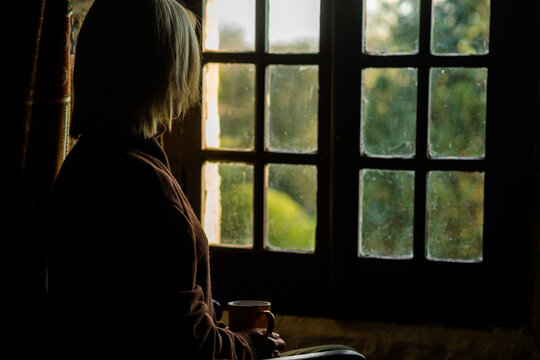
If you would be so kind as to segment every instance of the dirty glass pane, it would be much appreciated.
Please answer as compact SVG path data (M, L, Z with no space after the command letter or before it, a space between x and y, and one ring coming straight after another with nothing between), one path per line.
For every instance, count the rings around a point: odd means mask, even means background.
M481 55L489 53L490 2L490 0L433 0L432 23L432 41L431 48L433 54L444 55Z
M359 251L358 256L404 259L413 258L413 228L414 206L414 171L400 171L367 169L360 171L360 203L361 209L359 223Z
M203 71L203 108L204 148L239 149L248 150L254 148L254 133L255 99L254 89L255 75L255 65L249 64L237 64L207 63Z
M431 68L429 140L429 154L433 157L446 157L477 158L485 156L486 103L487 95L487 68Z
M253 166L239 163L228 163L208 162L203 165L202 181L203 185L202 224L211 245L239 246L252 247L253 241Z
M484 173L478 172L434 171L429 173L428 194L428 221L427 258L431 260L478 262L482 261L483 247L484 187Z
M320 0L269 0L269 15L268 36L269 52L274 53L317 53L319 50L319 36Z
M267 148L274 151L307 152L313 152L317 150L318 128L318 66L312 65L272 65L267 67L266 102Z
M364 33L363 46L364 52L375 54L407 54L418 53L419 33L419 0L364 0Z
M255 0L205 0L203 14L203 51L237 52L254 51L255 47Z
M265 246L270 249L278 250L282 249L309 252L314 252L317 217L316 211L317 175L316 166L306 165L271 164L267 168L266 210L267 222Z
M363 86L362 101L361 150L363 154L374 156L389 156L412 157L415 153L416 123L417 77L417 69L407 68L370 68L363 70L362 75Z

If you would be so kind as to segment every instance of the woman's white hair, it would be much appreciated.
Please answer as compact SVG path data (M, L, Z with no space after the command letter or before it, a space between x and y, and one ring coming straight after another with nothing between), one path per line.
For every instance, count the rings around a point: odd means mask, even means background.
M86 132L141 136L146 138L154 136L163 125L170 130L174 119L180 118L192 104L198 100L200 95L200 49L195 30L197 23L196 17L175 0L95 0L83 23L78 40L74 73L74 105L70 135L75 138Z

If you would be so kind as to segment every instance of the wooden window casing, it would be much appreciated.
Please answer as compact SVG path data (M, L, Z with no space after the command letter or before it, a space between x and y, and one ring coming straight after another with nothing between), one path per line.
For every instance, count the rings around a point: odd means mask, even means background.
M530 78L538 77L537 47L538 31L534 25L538 17L538 5L508 6L491 0L490 49L487 55L461 56L438 56L430 54L431 0L421 0L419 44L419 54L383 56L364 54L362 50L362 0L321 0L320 45L319 54L271 54L266 52L266 1L256 1L256 32L255 51L250 53L203 53L205 63L247 63L256 65L255 88L255 151L202 150L201 115L200 107L193 110L181 126L164 139L174 173L178 177L196 212L201 213L201 166L208 160L244 162L254 164L254 244L252 250L212 246L211 253L214 296L223 301L258 297L272 301L277 312L331 316L357 319L478 325L526 323L531 312L527 304L531 290L532 257L531 252L531 219L534 158L531 149L534 143L535 99L538 95L537 86ZM429 70L434 67L482 67L488 69L485 159L432 159L427 156L429 89ZM485 175L483 258L481 262L444 262L427 260L425 254L426 224L426 174L434 170L461 171L482 171ZM360 155L361 76L363 68L409 67L418 69L416 148L415 158L374 158ZM415 172L414 195L414 255L412 259L398 260L358 257L359 169L408 169ZM319 67L318 151L312 154L272 153L264 148L266 67L273 64L313 64ZM264 202L265 166L272 163L317 165L317 229L315 253L309 254L265 250L264 245ZM201 1L186 1L187 6L201 18ZM508 28L519 27L523 30L517 38ZM516 47L522 49L520 56L509 56Z

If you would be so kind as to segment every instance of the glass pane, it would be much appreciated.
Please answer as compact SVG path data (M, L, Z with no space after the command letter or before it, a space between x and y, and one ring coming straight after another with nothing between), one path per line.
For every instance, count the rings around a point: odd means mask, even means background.
M374 156L393 156L412 157L415 153L416 123L417 77L417 70L409 68L368 68L363 71L362 124L362 138L361 145L363 154Z
M204 132L204 146L208 148L253 149L254 145L254 128L255 106L254 84L255 80L255 65L247 64L227 64L209 63L204 67L203 76L203 110Z
M255 0L204 0L203 27L203 50L229 52L237 52L254 51L255 47Z
M318 66L312 65L272 65L267 67L266 113L268 130L267 146L270 150L279 151L312 152L317 150L318 128Z
M268 32L269 52L274 53L317 53L319 50L319 36L320 0L269 0L269 19Z
M475 54L480 55L489 53L490 2L490 0L470 0L466 1L458 0L433 0L432 39L431 49L434 54L447 55L454 55Z
M485 156L486 101L487 95L487 68L432 68L431 73L430 99L429 152L432 157L447 157L476 158Z
M312 252L315 248L315 239L317 218L316 213L317 173L316 167L311 165L269 164L268 169L268 186L266 195L267 219L266 247L272 249L283 249Z
M419 33L419 0L364 0L364 50L366 53L379 54L405 54L418 53Z
M476 172L455 172L435 171L429 173L428 204L428 223L427 258L433 260L458 261L468 261L475 262L482 261L484 202L484 173Z
M203 185L203 200L202 223L210 244L215 245L226 245L251 247L253 243L253 166L244 164L208 162L203 165L202 181Z
M360 201L361 207L359 223L359 256L406 259L413 257L413 230L414 208L414 171L398 171L365 169L360 172Z

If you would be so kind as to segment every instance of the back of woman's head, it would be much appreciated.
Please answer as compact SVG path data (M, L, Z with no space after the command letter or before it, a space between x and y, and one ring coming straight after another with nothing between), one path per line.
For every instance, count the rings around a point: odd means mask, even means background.
M95 0L82 25L77 44L74 74L74 105L70 135L75 138L88 132L151 137L157 133L160 123L170 129L173 119L180 117L199 97L200 52L195 30L196 19L175 0Z

